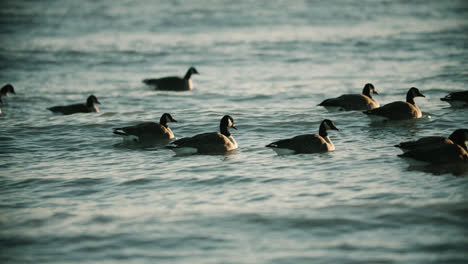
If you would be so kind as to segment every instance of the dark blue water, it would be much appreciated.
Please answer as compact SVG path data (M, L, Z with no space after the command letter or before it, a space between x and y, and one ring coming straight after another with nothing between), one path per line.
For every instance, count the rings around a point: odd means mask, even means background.
M468 256L467 228L468 202L466 171L438 170L413 166L396 155L402 152L392 146L398 142L431 135L447 136L457 128L468 128L468 110L450 108L438 99L452 91L465 90L468 82L468 4L464 1L234 1L2 1L0 11L0 83L13 83L18 94L5 97L0 118L0 263L466 263ZM217 130L220 118L227 113L233 117L239 129L232 132L240 148L228 156L175 156L172 151L157 147L128 146L112 133L112 128L158 120L163 112L170 112L179 122L170 125L177 138ZM373 83L380 95L375 97L381 104L404 99L409 86L417 86L427 97L415 99L423 113L423 119L378 125L359 112L330 112L316 105L326 98L346 93L359 93L366 82ZM279 156L263 146L275 140L305 133L317 133L320 122L325 118L333 120L340 131L329 132L337 150L327 154ZM194 91L182 93L157 92L141 83L144 78L181 75L193 64L201 74L193 77ZM83 102L89 94L95 94L101 102L100 113L63 116L51 114L46 108L56 105Z

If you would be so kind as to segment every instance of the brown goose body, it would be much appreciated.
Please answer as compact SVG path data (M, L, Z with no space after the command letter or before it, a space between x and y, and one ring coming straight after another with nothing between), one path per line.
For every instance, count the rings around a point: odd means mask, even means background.
M369 83L364 86L362 94L345 94L335 98L330 98L325 100L319 104L319 106L330 107L339 107L339 108L347 111L354 110L368 110L373 109L379 107L379 103L374 99L372 98L371 93L378 94L372 84Z
M434 147L430 148L420 148L408 151L398 156L406 158L411 158L417 160L434 164L459 163L468 163L468 155L467 151L460 146L448 140Z
M55 113L60 113L65 115L69 115L79 113L84 113L99 112L99 110L95 104L101 104L98 100L94 95L90 95L88 98L86 103L80 104L75 104L63 106L56 106L48 108L47 109Z
M394 146L406 151L420 149L434 148L440 145L447 144L456 144L463 148L463 149L468 150L466 143L468 136L468 129L457 129L447 138L440 136L432 136L424 137L414 141L409 141L403 142Z
M468 155L466 141L468 138L468 129L457 129L447 138L432 136L434 137L425 137L415 141L403 142L396 146L401 148L406 152L398 156L405 157L434 164L457 163L468 163Z
M222 154L237 149L238 146L237 143L229 132L229 128L237 129L234 125L234 121L231 116L226 115L221 119L220 124L220 129L221 133L213 132L199 134L192 137L183 138L172 142L168 147L178 154Z
M385 105L381 107L366 111L364 113L371 116L377 116L388 119L393 120L404 120L420 118L422 117L422 113L418 106L414 103L414 97L425 97L417 88L413 87L409 89L407 94L407 98L406 102L400 101L393 102Z
M191 78L192 74L199 74L197 70L193 67L190 67L184 77L173 76L153 79L147 79L143 80L143 83L152 86L157 90L170 91L185 91L192 90L193 86Z
M274 150L279 154L308 153L320 153L327 152L335 150L335 146L328 137L328 130L338 130L332 121L326 119L321 122L319 130L319 135L313 134L306 134L297 136L287 139L280 140L266 145Z
M168 122L177 122L170 114L164 113L160 119L160 123L154 122L144 122L134 126L130 126L119 128L114 128L113 131L114 134L124 136L125 139L130 140L134 139L143 143L148 142L152 142L156 143L158 142L163 143L167 143L175 137L172 131L168 126Z

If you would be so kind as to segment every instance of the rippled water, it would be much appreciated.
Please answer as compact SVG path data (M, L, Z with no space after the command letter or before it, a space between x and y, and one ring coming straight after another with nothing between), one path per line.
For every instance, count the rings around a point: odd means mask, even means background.
M451 91L466 90L468 54L468 4L464 1L279 1L69 1L2 1L0 11L0 83L13 83L17 93L4 99L0 124L0 263L465 263L467 258L468 179L445 172L416 168L396 156L400 151L392 146L402 141L429 135L448 135L457 128L468 128L468 110L450 108L438 99ZM177 156L165 148L122 145L120 138L112 134L112 128L156 120L165 112L170 112L179 123L170 124L177 138L218 130L219 119L225 114L233 116L238 129L232 132L240 147L228 156ZM366 82L372 82L380 94L377 98L381 104L404 99L409 86L417 86L427 97L415 99L423 112L423 119L403 122L373 123L360 112L329 112L316 105L324 99L346 93L359 93ZM317 133L320 122L325 118L333 120L340 131L329 132L337 151L325 154L279 156L264 146L272 141L304 133ZM193 64L201 74L193 77L195 87L192 92L175 93L154 91L140 82L144 78L183 74ZM101 100L100 113L62 116L47 112L47 107L84 101L91 92Z

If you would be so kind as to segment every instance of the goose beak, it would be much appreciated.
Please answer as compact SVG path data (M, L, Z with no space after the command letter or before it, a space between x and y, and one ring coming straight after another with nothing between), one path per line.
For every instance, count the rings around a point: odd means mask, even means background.
M171 122L179 123L178 122L178 121L174 119L172 119Z
M379 95L377 91L376 92L375 89L373 93L377 95Z
M101 104L97 99L95 103L100 104Z
M230 127L237 130L237 127L233 125L233 126Z

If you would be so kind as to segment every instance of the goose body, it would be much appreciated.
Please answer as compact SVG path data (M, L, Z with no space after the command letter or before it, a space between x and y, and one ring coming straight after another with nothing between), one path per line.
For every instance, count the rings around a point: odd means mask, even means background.
M422 117L422 113L418 106L415 104L414 99L416 97L426 97L416 88L412 86L407 93L406 102L400 101L393 102L385 105L381 107L370 110L364 111L365 114L391 120L404 120L420 118Z
M301 135L286 139L281 140L271 143L265 146L271 148L281 155L283 154L304 153L321 153L325 152L334 151L335 147L334 145L328 136L328 130L338 130L334 124L331 120L326 119L321 122L319 130L319 135L313 134L309 134Z
M460 146L450 141L445 141L432 148L420 148L408 151L397 156L405 158L411 158L415 160L426 162L433 164L459 163L468 163L468 155L467 151Z
M66 115L68 115L78 113L84 113L99 112L99 111L98 107L94 104L101 104L98 100L94 95L90 95L87 99L86 103L79 104L75 104L63 106L56 106L48 108L47 109L55 113L60 113Z
M184 77L173 76L154 79L144 79L142 83L152 86L157 90L172 91L185 91L192 90L193 86L191 78L192 74L199 74L197 70L193 67L190 67Z
M442 98L440 98L441 101L445 101L451 105L453 107L468 107L468 91L462 91L458 92L454 92L450 93L446 96Z
M167 143L174 138L174 134L168 126L168 123L173 122L177 122L170 114L164 113L160 119L160 123L154 122L145 122L134 126L130 126L119 128L114 128L113 133L117 135L123 136L124 140L137 141L143 143L149 142L160 143Z
M234 126L234 121L232 117L226 114L220 121L220 133L214 132L204 133L196 135L192 137L182 138L171 143L168 147L178 154L221 154L237 149L238 147L237 143L229 131L229 127L230 128L238 129Z
M336 108L347 111L354 110L368 110L373 109L379 107L379 103L374 99L372 98L371 94L378 94L374 87L371 83L367 83L363 89L362 94L345 94L335 98L330 98L323 101L318 106L323 106L327 108Z
M404 149L404 153L397 156L405 158L411 158L415 160L426 162L433 164L460 163L458 162L468 163L468 155L466 141L468 138L468 129L458 129L453 132L448 139L441 137L428 137L422 138L416 141L407 142L403 142L396 146Z
M394 146L403 150L404 152L412 150L421 149L433 148L443 144L456 144L463 148L463 149L468 150L466 143L466 141L468 138L468 129L457 129L447 138L440 136L430 136L421 138L415 141L409 141L403 142Z

